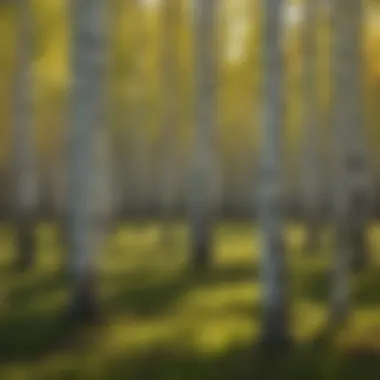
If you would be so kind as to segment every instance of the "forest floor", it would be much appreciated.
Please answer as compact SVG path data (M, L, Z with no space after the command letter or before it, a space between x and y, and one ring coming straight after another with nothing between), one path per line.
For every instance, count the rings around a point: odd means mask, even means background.
M173 242L165 249L159 239L160 233L156 223L142 226L124 225L114 234L107 245L107 251L100 259L100 280L101 302L105 317L104 325L83 329L76 333L64 327L61 316L67 302L68 290L63 257L56 238L56 232L51 225L41 225L38 230L38 260L32 271L22 274L13 272L10 268L12 249L9 229L5 227L0 228L0 380L104 379L163 380L266 380L307 379L380 380L380 228L376 226L369 231L372 255L372 266L364 273L352 277L352 313L347 325L336 331L326 329L328 318L330 268L329 239L326 233L321 251L312 255L302 252L303 232L300 226L290 226L286 232L290 275L292 331L295 342L294 347L285 354L279 355L259 350L256 344L259 336L260 286L258 267L258 247L253 226L246 224L223 224L215 230L215 246L214 265L207 274L195 275L186 270L187 240L185 227L178 225L172 231Z

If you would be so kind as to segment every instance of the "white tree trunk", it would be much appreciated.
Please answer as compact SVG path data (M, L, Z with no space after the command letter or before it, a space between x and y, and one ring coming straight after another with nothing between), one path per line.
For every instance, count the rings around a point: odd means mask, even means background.
M337 320L341 320L347 317L349 298L348 280L350 263L358 254L360 259L364 259L364 238L366 223L368 192L368 175L363 130L362 88L360 74L362 18L362 1L356 0L335 0L334 7L334 17L333 70L334 90L333 107L334 113L336 165L335 180L336 178L335 188L336 246L334 254L334 267L335 273L332 294L332 317Z
M102 149L98 150L104 135L104 97L105 89L104 84L106 64L106 3L102 0L91 0L81 1L73 0L71 5L72 39L72 69L73 77L71 103L71 128L69 180L69 248L72 278L73 282L72 303L72 311L75 316L86 319L92 319L97 313L95 286L95 274L97 255L99 248L99 237L103 233L102 209L104 202L99 197L101 189L98 179L103 180L98 158L102 159Z
M170 229L175 205L177 199L179 186L178 181L178 171L180 124L180 90L179 82L180 78L179 71L179 57L178 53L180 48L179 29L181 14L181 2L178 0L164 0L162 6L162 48L161 55L163 98L161 142L162 171L160 191L163 216L163 239L164 243L171 243L172 238Z
M303 39L304 66L303 91L304 113L303 117L304 123L304 135L302 169L303 189L304 207L305 211L307 231L306 250L312 254L319 248L322 219L322 189L321 187L323 179L322 174L322 137L319 101L318 96L318 81L317 58L318 49L317 38L318 17L319 5L317 1L313 0L306 0Z
M205 1L197 0L194 2L195 58L195 137L191 167L189 191L189 209L192 258L194 266L201 268L205 267L210 263L212 246L212 232L217 198L216 193L219 181L219 177L215 159L216 147L216 95L217 67L216 34L217 6L218 2L214 0Z
M281 162L283 161L282 138L284 117L283 106L283 55L281 41L282 31L282 7L284 3L282 0L263 0L262 7L264 13L262 34L263 72L263 119L261 149L261 159L260 178L261 182L259 211L262 236L262 249L261 256L263 291L263 317L262 340L263 344L271 345L278 345L287 344L289 340L288 321L288 313L285 250L282 233L284 227L283 202L283 183Z
M17 264L24 269L32 265L35 246L35 222L37 203L37 165L35 131L33 123L33 85L32 81L33 43L33 34L31 5L29 0L18 0L16 4L17 16L16 24L17 28L17 42L18 52L15 83L15 101L13 118L13 160L14 166L13 170L14 186L13 190L17 255Z
M138 90L135 94L132 102L133 108L131 117L133 125L132 141L133 151L133 161L134 199L136 216L140 221L143 220L148 204L148 173L150 157L149 154L149 130L148 119L146 110L148 104L146 72L145 71L144 62L148 39L146 28L147 29L143 6L141 0L134 0L131 5L133 6L133 11L132 15L135 15L137 21L132 36L132 48L136 55L133 64L133 68L131 74L133 87Z

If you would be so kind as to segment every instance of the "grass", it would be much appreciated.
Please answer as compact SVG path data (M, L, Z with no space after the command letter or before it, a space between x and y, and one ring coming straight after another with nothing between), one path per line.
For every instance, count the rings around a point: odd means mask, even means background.
M8 227L2 227L0 231L0 380L106 379L165 380L315 379L380 380L380 268L379 264L380 232L377 226L369 231L374 264L366 272L352 279L352 314L347 326L338 331L325 331L328 315L329 273L328 236L324 236L326 246L319 254L312 257L301 253L303 237L302 227L292 226L286 231L290 277L292 330L296 343L292 350L281 356L263 352L255 348L260 326L260 285L258 269L258 245L253 226L245 224L223 224L216 229L214 266L207 274L195 276L186 269L187 235L184 226L178 225L173 229L174 241L170 247L163 247L159 240L159 229L155 223L142 226L124 225L109 240L105 254L100 258L101 303L107 318L104 326L84 329L75 334L63 326L61 316L68 298L67 282L63 268L64 259L57 245L54 227L50 225L40 225L38 233L39 239L38 260L35 268L27 274L18 274L11 271L12 246Z

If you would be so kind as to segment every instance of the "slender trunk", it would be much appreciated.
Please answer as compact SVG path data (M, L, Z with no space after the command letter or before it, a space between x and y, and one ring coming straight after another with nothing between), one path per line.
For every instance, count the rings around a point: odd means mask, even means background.
M303 185L307 232L307 237L305 249L308 253L314 253L320 248L320 236L322 220L321 215L321 182L322 178L321 173L321 125L319 119L318 95L317 46L318 3L313 0L306 0L305 18L303 40L304 63L303 96L305 105L304 110L305 134L303 148L304 146L303 171Z
M194 5L195 33L195 142L195 147L193 152L191 174L190 178L189 199L190 237L193 266L200 269L207 268L211 263L212 240L212 232L215 215L214 203L215 199L214 189L217 172L215 157L216 101L216 61L217 57L216 50L216 13L218 1L212 0L206 1L196 0Z
M33 121L32 72L32 39L33 35L31 5L29 0L21 0L16 3L17 15L16 24L17 28L18 54L15 83L15 102L13 130L14 186L13 193L15 210L14 208L16 248L17 256L15 265L21 269L26 269L33 265L36 241L35 232L37 197L37 167L36 150Z
M365 138L364 110L362 72L363 72L362 63L363 15L364 4L362 0L356 0L353 4L348 6L348 22L351 32L346 31L347 43L351 53L351 58L345 61L350 72L351 83L349 82L351 88L352 98L346 100L347 107L351 107L352 117L351 121L348 125L347 137L348 141L347 159L348 173L351 179L350 187L351 191L350 198L352 213L349 220L350 224L350 238L352 249L350 264L352 270L357 272L362 270L369 265L369 254L366 242L366 231L368 226L369 212L370 207L369 202L369 172L367 152L368 148Z
M181 2L177 0L164 0L162 12L163 39L161 56L162 62L163 109L162 120L161 152L163 160L162 164L161 201L163 216L163 231L162 238L164 244L171 244L173 238L171 229L173 221L173 215L176 198L178 194L177 172L179 155L178 154L179 135L180 121L179 116L180 112L179 71L178 53L179 49L179 22L181 15Z
M143 5L140 1L136 0L132 3L133 7L133 15L136 23L132 35L132 49L135 53L135 57L131 76L133 76L132 84L135 89L138 89L133 100L133 115L132 119L133 125L133 157L134 179L135 184L134 189L134 197L135 209L137 221L142 222L144 218L147 208L147 194L148 186L147 182L148 176L149 154L148 138L149 134L149 128L146 110L148 100L147 93L146 73L144 67L144 62L147 45L147 41L146 22L144 12Z
M336 29L335 54L335 70L336 112L337 144L342 145L341 160L345 177L346 188L341 190L346 193L346 218L342 219L348 224L347 229L349 242L352 249L349 260L351 269L358 271L363 269L368 264L368 254L365 236L368 223L369 203L369 174L364 131L363 102L361 70L362 50L362 32L363 2L359 0L351 0L347 1L335 0L335 10L336 18L334 24ZM341 192L336 196L342 196Z
M69 200L69 245L72 281L71 303L69 311L71 316L86 321L92 320L98 316L99 310L97 302L97 293L95 289L96 279L96 265L97 253L104 226L101 217L99 193L93 190L99 188L98 167L98 141L105 137L102 130L104 119L104 106L103 95L105 91L104 83L106 64L106 7L103 0L74 1L71 5L72 38L72 62L73 78L71 104L72 110L70 151Z
M335 0L333 12L334 16L333 70L334 92L333 102L335 134L335 144L334 148L336 155L335 180L335 231L336 245L334 253L334 272L332 292L332 311L331 319L337 323L343 321L348 317L349 293L349 271L354 257L359 256L363 259L365 254L362 237L365 231L365 188L367 184L364 142L361 129L362 125L361 88L359 72L361 37L360 36L361 1L355 0Z
M259 208L262 233L262 254L263 300L263 313L262 344L270 347L287 345L290 340L288 324L288 310L285 250L282 232L284 226L283 205L283 187L281 161L282 162L283 101L283 58L281 42L282 28L282 0L263 0L262 5L264 14L262 34L263 70L263 99L264 103L261 152L261 176L260 203Z

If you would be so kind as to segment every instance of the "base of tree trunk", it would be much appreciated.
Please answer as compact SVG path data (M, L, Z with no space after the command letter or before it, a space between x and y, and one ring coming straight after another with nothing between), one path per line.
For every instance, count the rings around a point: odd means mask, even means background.
M16 248L16 256L17 258L15 264L16 269L23 271L28 269L32 267L34 263L36 246L35 226L35 222L25 219L16 226L15 242Z
M365 230L364 228L359 228L351 232L350 241L352 247L351 270L356 273L364 270L368 265L368 251L366 243Z
M261 336L259 342L261 347L276 350L283 350L288 348L292 345L293 341L288 330L288 326L286 312L278 310L278 312L264 313L263 318L263 326Z
M209 241L205 238L193 244L192 251L192 265L195 271L208 269L211 263L211 245Z
M349 311L348 306L342 307L335 307L333 306L328 324L329 327L332 331L332 329L336 329L344 326L348 321L349 315Z
M294 342L290 335L287 335L275 336L271 334L263 334L260 338L258 344L261 349L266 350L281 352L289 350L293 346Z
M196 271L202 271L209 268L211 264L212 250L212 222L204 218L197 218L193 223L191 228L190 239L190 250L191 264L192 268Z
M67 314L68 320L74 323L83 324L97 324L102 322L102 317L96 294L94 282L93 280L86 279L82 281L78 281L73 291L72 297Z

